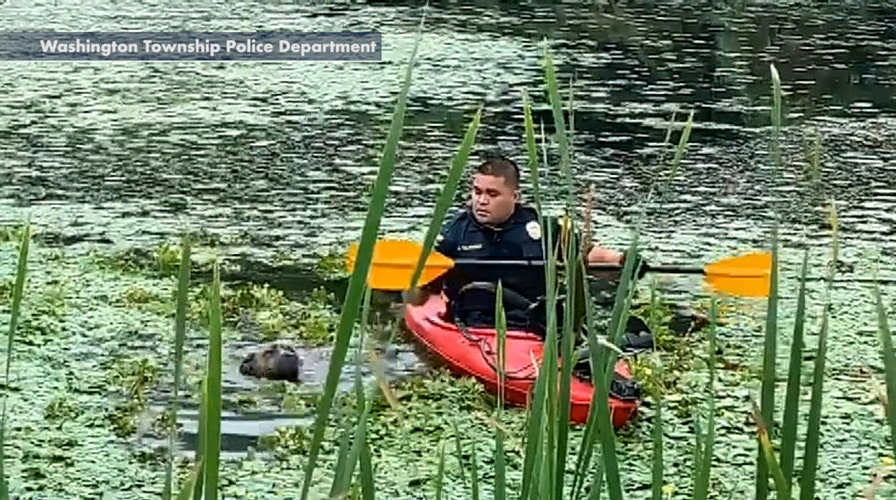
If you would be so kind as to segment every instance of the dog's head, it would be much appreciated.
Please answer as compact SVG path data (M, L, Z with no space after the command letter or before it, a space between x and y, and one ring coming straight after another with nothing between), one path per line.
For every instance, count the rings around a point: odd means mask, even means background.
M272 344L259 351L248 354L243 360L240 366L240 374L275 380L281 380L298 381L303 360L292 347L279 344Z

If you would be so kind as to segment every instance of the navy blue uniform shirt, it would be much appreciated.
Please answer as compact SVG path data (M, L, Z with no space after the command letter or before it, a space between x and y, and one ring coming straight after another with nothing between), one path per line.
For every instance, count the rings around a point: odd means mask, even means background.
M502 260L542 260L546 257L544 247L547 235L541 226L539 216L535 209L519 204L507 222L497 227L486 226L477 221L469 208L457 214L444 226L436 240L435 250L453 259ZM512 290L522 295L531 302L535 302L546 293L545 266L481 266L463 265L448 272L443 282L445 295L453 300L462 286L473 281L496 283L500 279L504 288ZM478 310L484 322L492 322L496 298L477 294L476 301L464 300L463 306L465 310L473 309ZM556 218L547 218L552 227L552 239L557 250L560 226ZM561 261L563 256L555 250L556 257ZM576 237L572 243L578 244Z

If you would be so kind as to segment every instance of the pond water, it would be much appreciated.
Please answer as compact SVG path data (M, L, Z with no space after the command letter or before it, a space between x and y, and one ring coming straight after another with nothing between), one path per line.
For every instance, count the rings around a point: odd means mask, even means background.
M693 107L695 123L688 152L663 204L648 207L641 237L650 263L699 264L768 244L775 206L781 212L783 307L792 310L803 247L809 250L813 276L822 275L831 233L824 223L827 195L836 198L842 239L841 258L852 270L837 288L829 363L833 380L858 365L878 368L870 294L857 280L877 265L882 275L896 280L896 8L879 3L805 5L801 3L651 1L614 7L596 2L531 2L521 5L481 1L433 3L426 16L384 231L421 239L446 172L475 108L484 105L477 154L496 148L523 161L521 88L535 99L535 119L550 134L553 122L542 91L541 46L548 39L564 91L573 77L576 187L582 193L592 184L596 192L595 236L607 246L625 247L651 184L668 172L656 159L672 113L680 124ZM278 63L5 63L0 82L0 225L15 225L28 216L67 258L84 259L90 253L154 248L187 226L219 240L229 259L269 277L288 270L309 270L318 256L358 239L367 209L365 193L373 181L398 90L423 10L414 2L308 3L213 2L188 8L168 0L108 3L8 2L0 6L3 30L378 30L383 32L384 61L379 64ZM769 147L770 63L780 72L785 95L784 169L775 171ZM235 409L223 428L236 452L246 447L242 437L268 433L282 421L239 416ZM403 343L387 364L394 377L416 373L422 366ZM168 338L137 345L115 343L116 322L105 336L115 350L167 354ZM309 353L309 387L316 389L325 377L326 349ZM697 279L674 276L663 281L683 301L700 289ZM806 150L817 135L821 149L820 183L811 184ZM823 295L818 283L810 285L810 327L814 336ZM731 333L746 351L762 342L756 330ZM78 345L62 344L19 363L37 363ZM236 392L249 385L234 369L224 379ZM550 168L541 184L556 189L563 179ZM44 378L43 368L33 364L21 373ZM229 345L231 360L246 349ZM51 394L40 390L41 408ZM310 288L302 277L294 288ZM111 351L93 348L100 357Z

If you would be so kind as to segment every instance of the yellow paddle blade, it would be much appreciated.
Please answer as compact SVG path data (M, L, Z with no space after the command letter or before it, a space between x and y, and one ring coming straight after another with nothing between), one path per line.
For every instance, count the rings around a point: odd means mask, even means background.
M424 247L416 242L404 240L382 240L375 243L371 265L367 280L368 286L374 289L383 290L400 291L409 289L417 263L423 253ZM429 283L443 274L454 266L454 261L446 256L433 250L428 257L424 266L418 286ZM359 243L353 243L350 247L347 260L348 270L353 273L356 264L359 247Z
M720 260L706 266L705 271L707 275L738 277L754 277L769 276L771 271L772 259L771 253L767 252L755 252Z
M706 279L707 284L717 291L732 295L743 297L758 298L768 297L770 289L770 278L766 277L739 277L717 276L708 275Z
M767 252L755 252L736 257L726 258L705 267L706 282L715 289L722 292L743 297L767 297L770 291L770 279L772 260L771 254Z

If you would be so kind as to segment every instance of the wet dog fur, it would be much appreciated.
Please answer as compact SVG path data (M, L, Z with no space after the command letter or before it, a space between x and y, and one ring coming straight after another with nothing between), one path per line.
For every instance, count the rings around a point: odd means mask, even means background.
M259 351L253 352L244 357L239 370L243 375L272 380L284 380L298 382L300 378L300 374L303 361L294 348L284 344L275 343L265 346Z

